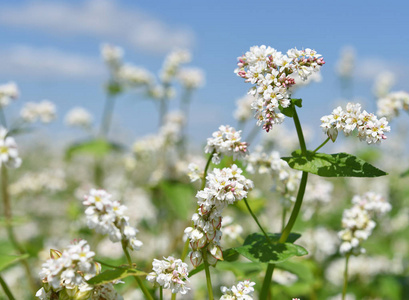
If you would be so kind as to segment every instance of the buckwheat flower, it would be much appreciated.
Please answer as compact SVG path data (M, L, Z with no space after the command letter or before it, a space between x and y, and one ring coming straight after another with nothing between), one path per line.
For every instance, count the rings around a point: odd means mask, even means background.
M122 65L122 60L124 52L122 48L112 45L108 44L105 44L101 45L101 55L106 64L111 68L115 69L119 68L120 65Z
M190 62L191 58L191 55L189 51L180 49L179 50L175 50L168 54L168 55L165 59L164 63L160 72L160 77L161 81L165 84L169 84L175 77L178 73L179 69L182 64Z
M17 145L13 137L7 136L7 131L4 127L0 127L0 167L3 167L3 165L9 168L18 168L21 164L22 160L21 159L18 155Z
M365 249L361 245L362 241L367 240L371 234L376 225L375 221L373 219L375 216L384 214L392 209L390 205L381 195L370 192L360 196L354 196L352 201L353 205L351 209L346 209L343 214L342 221L342 226L344 229L338 234L342 241L340 248L341 254L346 254L350 253L356 255L363 253L365 253Z
M352 77L355 64L355 51L353 47L345 47L341 50L341 54L336 66L336 71L340 78L347 79Z
M385 117L390 120L399 115L400 110L409 111L409 93L402 91L390 93L383 97L377 100L377 105L378 109L377 114L381 116Z
M232 204L247 197L248 192L253 189L254 185L252 181L246 178L241 174L242 170L233 164L230 168L218 169L217 168L207 175L205 188L197 193L196 197L199 208L192 218L193 226L185 229L185 233L190 241L190 246L192 250L189 255L193 266L196 267L200 264L203 258L200 252L205 250L208 252L207 259L210 265L215 265L218 260L222 260L223 256L220 241L222 234L221 230L222 216L222 211L228 204Z
M282 123L284 119L284 115L279 112L280 107L285 108L290 105L291 92L290 88L296 84L293 73L298 75L304 82L326 62L315 51L308 48L304 50L290 49L285 55L275 49L263 45L253 47L241 57L238 58L238 67L235 71L236 74L255 86L250 89L249 94L254 95L255 99L252 104L252 109L255 110L255 117L259 126L263 123L263 130L270 131L274 124L278 124Z
M19 91L17 85L13 82L8 82L8 83L0 85L0 108L5 107L8 105L9 105L10 101L14 99L17 99L19 95Z
M253 298L254 288L252 287L256 284L255 283L248 280L244 280L246 281L240 281L237 285L233 285L230 289L224 286L221 287L221 291L223 294L220 300L252 300Z
M228 125L224 126L223 125L219 127L219 131L217 131L212 134L212 138L207 138L207 144L205 148L205 153L213 153L212 162L216 164L220 163L221 155L229 156L233 156L233 160L239 159L245 157L247 154L247 142L241 142L241 130L237 131L232 127Z
M112 200L112 196L103 190L99 190L91 189L88 195L85 196L83 203L86 207L85 213L87 218L87 226L101 234L108 234L109 238L112 242L117 242L122 241L126 246L132 250L138 250L142 246L142 242L136 239L137 229L129 225L129 217L125 216L124 213L128 208L117 201Z
M56 118L56 109L55 105L51 102L47 100L44 100L38 103L30 102L25 104L20 113L21 118L28 123L33 123L37 121L41 121L43 123L49 123Z
M396 77L393 73L388 71L383 71L385 72L382 72L376 77L373 89L373 91L376 97L379 98L385 97L390 91L392 86L394 85L396 81Z
M81 107L75 107L68 112L65 118L65 122L68 126L75 127L86 128L90 128L93 121L93 118L91 114L85 109Z
M201 69L197 68L183 68L178 72L177 76L180 82L184 87L184 88L189 90L196 89L202 87L205 83L205 77L204 73Z
M189 171L187 175L189 176L191 182L196 182L194 181L200 180L200 179L202 175L198 165L193 163L190 163L188 167Z
M225 216L222 221L222 225L221 230L223 234L224 235L233 240L236 240L243 232L244 231L242 226L238 224L235 224L233 218L229 216Z
M123 64L118 70L116 76L118 81L122 83L127 86L132 87L147 86L152 84L154 79L153 75L147 70L141 67L130 65L132 64Z
M153 283L157 286L160 286L165 289L170 289L173 294L180 293L185 294L191 289L186 286L186 282L189 282L188 275L188 266L185 262L184 264L181 259L176 259L170 256L162 260L154 259L153 264L153 272L149 273L146 278L149 281Z
M365 141L369 144L378 144L387 138L385 133L390 132L390 127L388 126L388 122L385 117L378 119L376 115L369 113L365 111L361 112L361 104L348 103L345 110L340 107L335 108L331 115L323 116L321 119L321 127L325 133L330 137L333 142L335 141L339 131L343 131L346 137L349 135L356 129L358 133L357 136L361 141Z

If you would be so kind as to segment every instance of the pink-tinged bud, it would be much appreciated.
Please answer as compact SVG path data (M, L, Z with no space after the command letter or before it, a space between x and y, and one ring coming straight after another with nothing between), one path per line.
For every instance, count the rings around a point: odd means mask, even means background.
M57 259L61 257L62 256L62 252L59 251L54 249L50 249L50 255L51 259Z
M207 261L210 265L214 266L216 265L218 260L214 257L211 255L207 255Z
M202 214L205 215L209 213L208 209L207 211L204 205L201 205L200 208Z
M215 229L213 232L208 232L207 231L206 236L209 241L211 241L215 238L216 234L216 233Z
M216 245L209 244L208 249L208 250L212 256L218 260L223 260L223 254L220 246Z
M212 220L212 224L214 228L220 228L222 220L222 217L218 217Z
M203 235L203 237L199 239L197 243L197 247L201 249L202 247L203 249L204 245L205 247L208 242L206 235Z

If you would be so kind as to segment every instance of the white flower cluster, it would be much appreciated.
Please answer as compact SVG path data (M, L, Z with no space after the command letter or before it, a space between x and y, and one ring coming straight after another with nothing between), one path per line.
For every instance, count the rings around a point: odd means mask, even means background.
M222 220L222 224L221 228L222 234L230 239L234 240L238 239L243 232L243 228L240 224L234 223L234 222L233 218L229 216L225 216Z
M409 111L409 93L402 91L397 91L399 92L394 92L387 95L377 100L377 105L378 109L377 114L381 116L385 117L389 120L399 115L399 111L402 110Z
M199 206L198 213L195 213L192 218L195 227L186 227L185 232L190 240L190 246L192 250L189 255L193 266L197 267L203 260L201 249L207 249L207 260L211 265L215 265L218 260L222 260L222 250L220 244L222 233L220 229L222 220L222 211L228 204L232 204L242 199L247 197L247 193L254 187L253 182L241 175L242 170L233 164L230 168L215 169L206 176L206 187L197 193L198 205Z
M122 60L124 52L122 48L112 45L108 44L104 44L102 45L101 46L101 55L103 59L110 69L115 69L119 68L122 64Z
M250 119L253 115L253 113L251 107L252 103L255 101L255 97L252 95L248 95L248 94L241 98L236 101L236 105L237 107L234 113L234 118L240 122L244 122Z
M44 100L38 103L32 102L27 102L20 112L20 115L23 120L28 123L33 123L39 120L44 123L49 123L56 118L56 109L55 105L51 102L47 100Z
M225 286L221 286L221 291L223 294L220 300L252 300L253 298L254 288L255 282L252 282L248 280L244 280L237 283L237 285L233 285L230 289Z
M304 208L303 219L308 220L312 218L317 209L331 202L332 198L332 193L334 189L333 183L323 179L318 176L314 176L308 182L305 193L304 200Z
M361 105L358 103L348 103L344 111L340 106L333 110L332 115L323 116L321 119L322 124L320 125L324 132L326 134L330 137L332 141L336 140L339 130L342 130L346 136L350 135L356 128L358 132L358 136L361 141L365 141L369 144L374 144L379 143L387 138L385 134L390 131L390 127L388 126L388 122L385 117L378 119L376 115L365 111L361 112Z
M275 179L276 183L275 189L283 195L283 200L295 201L295 196L301 176L301 172L293 169L288 166L288 163L281 159L279 151L273 151L269 154L264 153L261 147L256 147L255 151L250 154L246 159L247 163L246 171L250 173L269 174ZM282 204L291 205L287 201Z
M0 108L6 107L10 102L13 99L17 99L19 95L19 91L17 86L14 82L10 82L5 84L0 85Z
M188 275L188 265L180 259L176 259L170 256L161 260L154 259L153 264L153 272L149 273L146 278L149 281L166 289L170 289L173 294L179 293L186 294L190 288L186 287L186 282L189 282Z
M119 201L112 201L112 196L103 190L90 189L89 195L86 195L83 204L87 207L85 211L87 219L87 224L91 229L95 229L99 233L104 234L108 234L111 241L116 242L122 241L128 247L132 250L137 250L142 246L142 242L136 239L137 229L129 225L129 218L123 214L127 210L127 206L121 205Z
M177 76L180 82L184 87L186 89L193 90L191 89L196 89L202 87L205 83L205 77L204 73L201 69L197 68L183 68L178 72Z
M51 258L46 261L42 266L40 276L43 282L43 287L37 291L36 295L40 300L59 299L72 299L85 300L102 299L98 296L110 296L107 299L117 300L122 299L116 292L111 282L97 287L86 284L86 281L98 274L100 270L100 265L94 262L93 258L95 254L85 240L75 242L62 252L55 250L50 250Z
M279 107L287 108L290 104L290 93L289 88L295 84L294 78L290 75L296 73L302 80L306 80L313 72L318 71L325 62L315 51L308 48L304 50L298 50L295 48L288 50L286 55L273 48L263 45L251 47L249 51L243 56L238 58L238 67L234 72L239 76L245 79L245 81L257 85L248 92L256 96L255 100L252 104L252 109L256 111L255 117L259 126L263 123L263 128L268 132L274 124L278 124L282 123L284 119L284 115L279 112Z
M166 57L160 73L160 77L163 83L165 84L169 84L177 75L182 64L187 63L191 61L191 56L190 52L186 50L179 49L173 51Z
M21 159L18 155L17 145L13 137L7 136L7 132L8 133L6 129L2 127L0 127L0 168L4 165L9 168L18 168L21 164L22 160Z
M45 191L50 192L56 192L65 190L66 186L67 186L66 181L65 173L63 169L49 169L37 173L27 172L20 177L16 182L10 185L10 193L14 196L25 194L31 195L40 193Z
M349 46L342 49L340 58L336 66L336 71L341 78L346 79L351 78L353 73L353 71L355 64L355 52L354 48Z
M392 86L394 85L396 81L396 77L394 73L387 71L385 71L378 74L375 80L375 82L373 88L373 92L377 98L381 98L386 96L390 91Z
M224 126L223 125L219 127L219 131L217 131L212 134L212 138L207 138L207 144L205 148L205 153L213 153L212 162L215 164L219 164L221 160L221 155L229 156L233 156L233 160L234 160L247 156L247 142L241 142L241 130L237 131L232 127L228 125Z
M117 80L126 86L132 87L145 86L152 84L154 81L154 77L149 71L142 67L136 66L129 64L123 64L118 70L116 76L117 76Z
M342 221L342 226L344 229L338 233L339 236L342 241L340 248L340 252L343 254L351 254L358 255L365 252L365 249L361 247L361 242L368 239L376 225L375 221L372 219L376 216L383 215L391 210L391 205L387 201L387 200L380 195L369 191L362 196L355 195L352 200L353 207L349 209L344 210Z
M149 86L147 91L147 95L152 98L158 100L165 99L163 98L170 99L174 98L176 93L174 88L173 88L170 86L168 86L164 87L163 85L159 84L154 84L150 86Z
M93 118L91 114L85 109L81 107L75 107L68 112L65 118L65 123L69 126L73 127L88 128L90 127L93 121Z

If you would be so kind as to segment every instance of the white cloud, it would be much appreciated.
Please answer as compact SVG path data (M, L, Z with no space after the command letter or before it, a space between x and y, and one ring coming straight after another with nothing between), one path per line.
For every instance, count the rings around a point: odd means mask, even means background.
M11 78L15 77L33 79L59 79L63 78L76 79L103 78L106 72L104 65L99 59L84 56L76 54L68 53L52 48L37 48L19 45L11 47L7 49L0 49L0 74Z
M164 53L176 47L183 48L188 48L192 46L194 39L194 34L190 29L172 26L161 21L141 11L133 9L127 9L119 6L118 2L107 0L89 0L76 4L67 2L35 1L20 5L0 5L0 23L9 26L39 30L60 35L73 36L95 36L108 42L123 43L141 50L158 53Z
M377 76L382 72L390 72L394 74L399 81L407 80L408 76L406 71L409 67L408 65L404 65L395 61L389 61L384 59L373 57L367 57L369 58L358 59L357 64L355 69L357 78L370 81L374 81Z

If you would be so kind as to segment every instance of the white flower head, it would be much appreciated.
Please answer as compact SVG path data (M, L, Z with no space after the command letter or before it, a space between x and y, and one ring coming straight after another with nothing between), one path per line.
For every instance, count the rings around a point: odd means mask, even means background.
M19 95L19 91L17 85L13 82L8 82L8 83L0 85L0 108L8 106L12 99L17 99Z
M68 126L75 127L88 128L91 126L93 119L92 115L85 109L81 107L75 107L68 112L65 118L65 122Z
M18 156L18 152L17 145L13 137L7 136L7 132L8 133L6 129L2 127L0 127L0 167L3 167L3 165L9 168L17 168L21 165L22 159Z
M43 123L49 123L56 118L56 109L55 105L51 102L47 100L44 100L38 103L32 102L27 102L22 109L20 113L21 118L28 123L33 123L37 121L41 121Z

